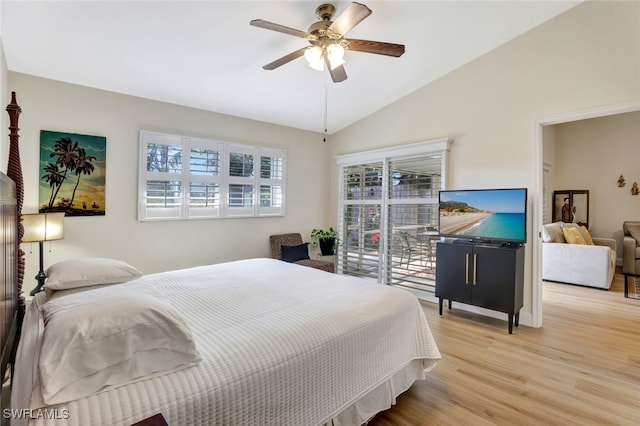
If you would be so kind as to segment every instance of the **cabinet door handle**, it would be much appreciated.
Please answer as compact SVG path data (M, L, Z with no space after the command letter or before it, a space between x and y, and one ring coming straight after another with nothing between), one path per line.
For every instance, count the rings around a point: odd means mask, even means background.
M474 254L473 265L473 285L476 285L477 283L477 254Z
M465 284L469 284L469 253L466 253L465 258Z

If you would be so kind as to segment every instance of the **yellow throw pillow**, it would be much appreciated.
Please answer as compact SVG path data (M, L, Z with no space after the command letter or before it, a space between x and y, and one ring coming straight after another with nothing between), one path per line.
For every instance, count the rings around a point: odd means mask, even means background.
M587 245L594 245L593 239L592 238L587 228L583 225L581 225L580 228L580 230L584 240Z
M574 244L580 244L585 245L586 243L578 227L571 227L569 228L563 228L563 234L567 243Z

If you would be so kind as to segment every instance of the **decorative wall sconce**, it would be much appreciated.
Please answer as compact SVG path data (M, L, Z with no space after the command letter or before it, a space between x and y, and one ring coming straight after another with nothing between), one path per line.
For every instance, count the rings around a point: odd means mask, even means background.
M619 179L618 180L618 187L624 187L626 184L625 180L623 176L624 175L620 175Z
M639 194L639 190L637 182L634 182L631 189L631 195L637 195Z

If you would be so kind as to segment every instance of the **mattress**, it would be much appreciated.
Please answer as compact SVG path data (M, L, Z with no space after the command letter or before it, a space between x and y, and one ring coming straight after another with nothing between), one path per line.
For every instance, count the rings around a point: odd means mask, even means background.
M203 360L195 366L160 376L140 380L77 400L53 406L44 406L39 390L38 353L44 327L38 308L45 300L44 294L38 294L29 307L25 318L13 385L12 406L17 418L12 424L49 425L128 425L161 412L170 425L291 425L361 424L370 416L394 403L395 397L432 368L441 357L417 298L403 290L354 277L339 275L271 259L249 259L240 261L147 275L135 280L153 286L168 297L192 330L197 348Z

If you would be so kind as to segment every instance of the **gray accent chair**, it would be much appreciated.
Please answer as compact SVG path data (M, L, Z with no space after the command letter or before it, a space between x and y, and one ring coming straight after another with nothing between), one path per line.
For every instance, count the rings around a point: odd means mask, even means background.
M282 246L291 246L289 247L298 246L304 244L300 233L291 233L287 234L270 235L271 254L274 259L282 260ZM301 259L291 263L293 263L310 267L332 273L336 272L335 271L334 263L326 261L311 259Z
M623 224L623 273L630 274L640 274L640 221L625 221Z

